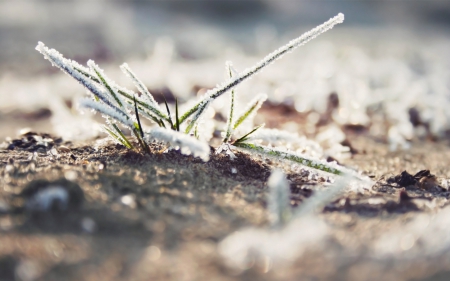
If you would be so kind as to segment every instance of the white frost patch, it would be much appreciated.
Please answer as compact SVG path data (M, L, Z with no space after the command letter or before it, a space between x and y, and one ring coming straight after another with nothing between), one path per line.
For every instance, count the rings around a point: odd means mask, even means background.
M225 154L229 156L231 160L234 160L236 157L234 153L232 151L232 145L228 143L223 143L216 149L215 154L217 155L223 152L225 152Z
M89 108L99 112L118 121L131 129L134 129L134 125L133 122L129 116L125 113L116 107L114 108L109 107L106 105L96 101L90 100L92 99L83 99L78 103L82 107Z
M192 155L200 158L205 162L209 160L210 148L208 143L198 140L193 137L180 132L175 131L162 128L152 128L144 137L145 141L149 142L154 140L167 143L174 149L180 149L181 153L185 155Z

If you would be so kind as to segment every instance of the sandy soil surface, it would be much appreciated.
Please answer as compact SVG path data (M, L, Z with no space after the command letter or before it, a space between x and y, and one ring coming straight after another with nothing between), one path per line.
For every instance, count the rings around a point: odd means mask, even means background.
M57 136L31 132L5 141L0 152L1 193L0 198L0 280L309 280L448 280L450 269L449 257L442 254L417 256L410 259L381 258L371 253L371 248L383 235L423 214L432 214L448 205L449 191L430 183L434 178L417 176L418 182L402 182L400 177L392 178L405 170L413 175L421 170L430 170L438 179L450 177L446 162L450 155L448 144L443 142L418 142L408 151L390 152L384 142L369 136L363 132L348 130L347 135L353 151L352 158L341 163L362 171L376 182L372 190L361 193L349 191L335 199L322 210L320 216L333 230L330 239L324 242L326 249L312 250L302 254L294 263L281 267L273 267L268 264L255 263L240 271L227 266L218 252L218 244L229 234L248 226L265 227L269 224L266 211L267 180L273 167L282 165L273 160L253 158L239 151L234 161L223 155L213 155L211 160L205 163L198 159L181 155L176 150L165 153L162 145L151 145L151 155L144 155L104 140L95 140L83 143L66 142ZM292 206L299 205L327 180L326 176L313 177L288 171ZM54 204L53 211L42 211L43 206L35 202L39 192L53 187L67 190L69 197L66 206ZM262 111L268 117L270 108Z

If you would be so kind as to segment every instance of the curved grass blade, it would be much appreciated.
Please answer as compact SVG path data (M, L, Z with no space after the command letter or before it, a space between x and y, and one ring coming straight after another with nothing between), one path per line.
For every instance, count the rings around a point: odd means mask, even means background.
M130 141L127 138L116 124L111 124L112 127L123 140L127 145L126 146L132 149L133 148L134 148Z

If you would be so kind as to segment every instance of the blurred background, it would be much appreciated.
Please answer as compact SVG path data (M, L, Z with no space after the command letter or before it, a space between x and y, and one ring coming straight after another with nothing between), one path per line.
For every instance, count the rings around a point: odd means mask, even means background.
M250 54L260 51L256 38L265 32L278 44L275 36L281 36L288 32L306 30L341 12L346 15L345 26L340 27L338 32L343 33L342 29L375 29L383 31L384 36L400 36L409 35L422 36L431 35L448 37L450 33L450 1L367 1L345 0L330 1L284 0L280 1L270 0L183 0L151 1L65 0L61 1L39 0L1 0L0 5L0 60L2 76L12 73L20 75L40 75L49 66L34 49L37 42L42 41L54 47L67 56L82 61L92 58L99 62L112 62L119 63L131 56L146 56L160 36L172 37L181 58L192 59L214 56L230 45L238 45ZM377 42L384 38L363 38L369 41ZM217 48L216 39L222 44L227 41L221 48Z
M417 137L446 137L449 117L445 106L449 96L450 70L449 49L450 21L450 1L365 1L247 0L243 1L221 0L112 1L102 0L88 1L14 0L0 0L0 11L0 137L14 136L23 127L57 133L69 139L93 137L93 134L79 135L87 128L76 128L80 124L89 125L71 117L77 114L71 105L84 93L83 88L51 66L34 48L39 40L67 57L83 63L92 58L120 83L127 83L117 67L126 60L150 88L167 91L185 100L203 88L210 88L224 80L224 60L232 60L239 71L250 66L267 53L341 12L345 14L345 22L278 63L272 69L243 87L243 92L255 91L266 92L274 103L288 103L300 112L325 111L327 96L332 92L338 92L342 109L335 117L337 123L371 125L376 115L368 115L368 110L381 108L387 125L381 128L370 126L372 134L384 136L398 145ZM419 122L411 122L411 110L418 114ZM73 133L67 133L66 127L73 124Z

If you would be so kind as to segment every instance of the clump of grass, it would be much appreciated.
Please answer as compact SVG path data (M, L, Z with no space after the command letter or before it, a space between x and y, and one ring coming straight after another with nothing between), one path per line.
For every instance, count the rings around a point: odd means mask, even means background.
M103 128L106 133L117 142L131 149L136 149L127 136L118 125L119 124L131 131L143 152L149 153L148 141L159 141L168 143L171 148L180 149L181 153L197 155L207 162L206 149L208 143L198 140L197 130L199 121L210 104L221 95L231 91L231 109L226 132L224 138L224 144L229 145L233 132L246 120L253 116L267 97L262 95L255 98L238 118L234 119L235 87L281 57L285 54L306 43L344 21L344 14L339 14L326 22L307 32L271 53L255 65L239 73L233 70L231 64L226 64L230 77L227 81L210 90L193 106L180 116L177 101L175 107L175 117L171 114L167 102L165 102L166 112L160 107L146 87L125 62L120 68L131 80L140 93L139 95L133 91L120 86L106 76L103 71L92 61L88 61L88 67L83 66L74 61L65 58L55 50L47 48L41 41L36 48L46 59L79 82L92 93L92 100L86 99L80 102L81 106L101 113L106 120L106 124ZM259 125L231 143L234 147L246 148L259 153L267 150L246 143L250 136L264 125ZM140 115L156 123L156 127L147 131L143 129L140 120ZM312 164L308 166L319 168L323 166ZM327 171L327 167L321 170ZM302 161L306 160L298 158Z

